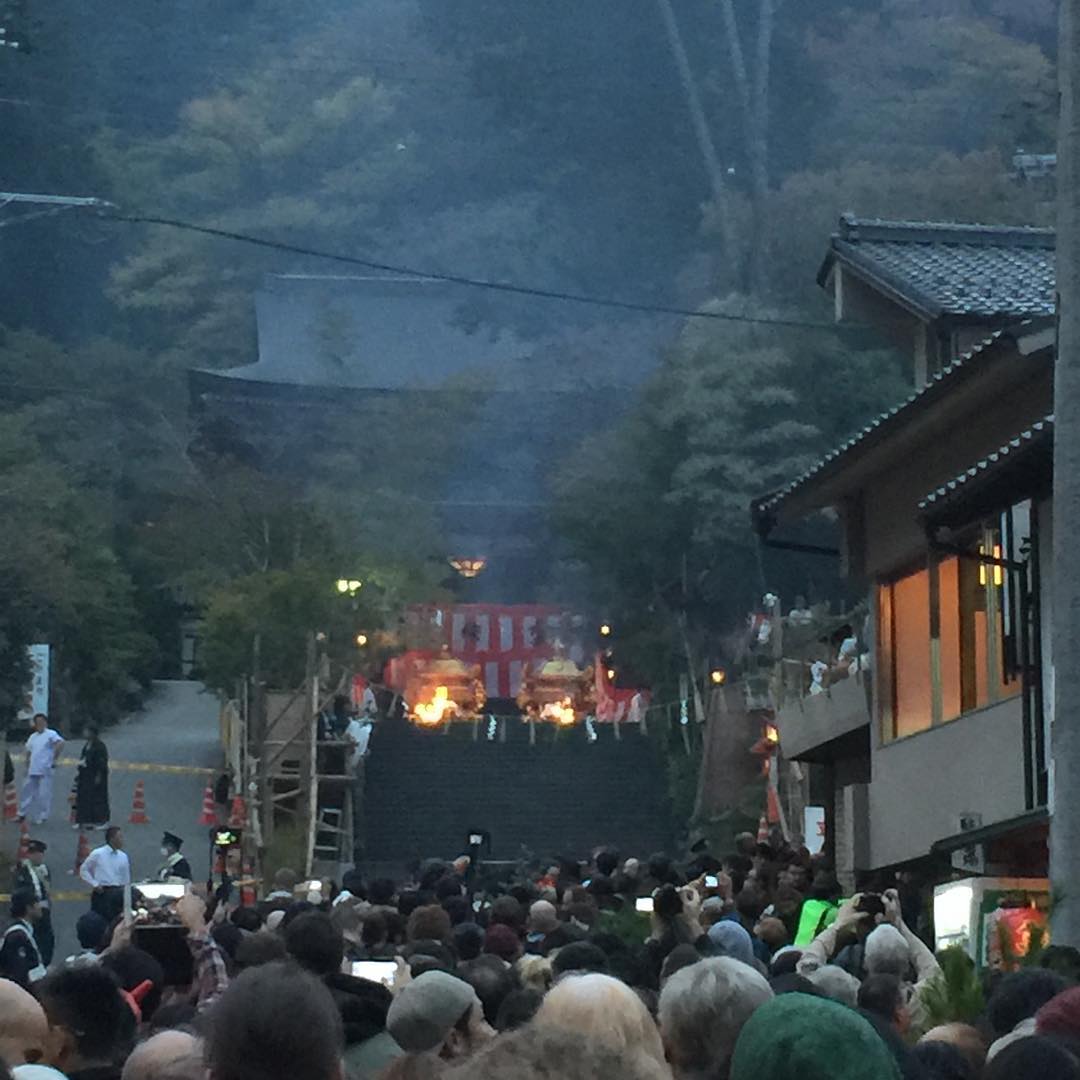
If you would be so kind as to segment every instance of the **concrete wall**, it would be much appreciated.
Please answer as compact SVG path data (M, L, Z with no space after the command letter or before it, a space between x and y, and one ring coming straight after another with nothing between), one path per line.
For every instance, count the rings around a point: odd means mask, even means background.
M777 718L783 752L786 758L798 758L818 747L870 722L867 678L861 674L835 683L825 693L807 696L790 702L779 711Z
M868 789L869 837L868 868L875 868L924 856L934 842L959 832L959 814L971 811L981 814L984 826L1024 813L1022 724L1021 699L1015 698L966 715L935 728L886 744L880 744L875 730L871 783Z

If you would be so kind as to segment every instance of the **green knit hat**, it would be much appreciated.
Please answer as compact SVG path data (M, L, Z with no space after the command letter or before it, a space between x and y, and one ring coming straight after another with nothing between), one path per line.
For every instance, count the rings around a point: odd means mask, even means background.
M756 1010L742 1029L736 1044L729 1080L900 1080L900 1070L890 1050L866 1020L852 1009L831 1000L792 992L775 998Z

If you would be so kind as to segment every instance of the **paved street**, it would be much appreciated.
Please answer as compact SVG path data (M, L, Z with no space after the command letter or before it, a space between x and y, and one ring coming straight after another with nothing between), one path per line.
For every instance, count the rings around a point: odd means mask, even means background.
M186 839L184 850L197 878L206 879L208 858L206 830L197 826L205 785L221 764L217 699L195 682L163 681L156 683L144 709L101 734L111 754L110 791L112 822L123 826L135 881L152 874L161 862L159 850L162 829L167 828ZM88 907L88 890L72 872L78 837L69 822L68 797L83 739L62 731L68 739L55 777L52 819L43 827L31 827L31 835L48 843L47 863L51 869L54 893L79 895L56 900L53 917L57 935L57 957L75 952L74 921ZM149 825L129 825L135 783L144 780ZM9 824L4 829L3 850L13 854L18 843L18 832ZM19 784L24 777L22 758L12 746ZM101 830L87 833L91 847L104 842ZM125 764L170 767L163 769L129 767Z

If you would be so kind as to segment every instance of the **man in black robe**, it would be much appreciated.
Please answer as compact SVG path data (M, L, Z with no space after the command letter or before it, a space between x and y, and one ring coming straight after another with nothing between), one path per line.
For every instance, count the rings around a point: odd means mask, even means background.
M156 876L159 881L166 881L172 878L181 878L187 880L192 880L192 872L189 862L179 853L183 840L173 833L167 831L163 833L161 852L165 859L164 863L159 869Z
M89 725L86 729L86 741L83 747L75 782L75 821L82 828L104 827L110 821L110 811L108 786L109 760L107 748L100 738L98 728Z

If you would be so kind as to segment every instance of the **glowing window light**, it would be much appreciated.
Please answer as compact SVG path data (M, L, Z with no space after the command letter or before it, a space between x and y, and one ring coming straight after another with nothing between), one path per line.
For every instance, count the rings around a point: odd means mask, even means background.
M993 582L996 587L1001 587L1004 582L1004 568L996 563L993 567ZM986 587L989 577L986 563L980 563L979 574L979 584ZM1002 548L1000 544L995 544L992 549L992 559L1002 559ZM983 545L979 545L979 555L987 556L987 548Z

